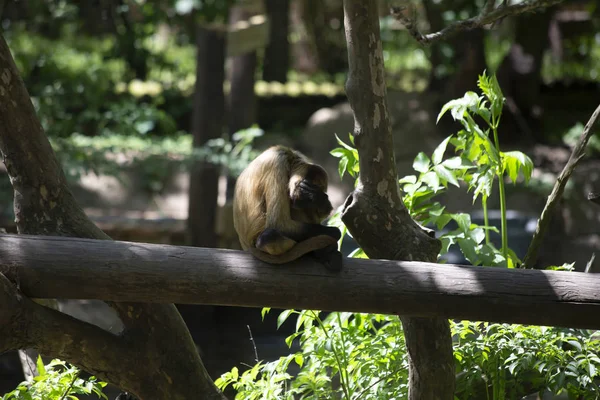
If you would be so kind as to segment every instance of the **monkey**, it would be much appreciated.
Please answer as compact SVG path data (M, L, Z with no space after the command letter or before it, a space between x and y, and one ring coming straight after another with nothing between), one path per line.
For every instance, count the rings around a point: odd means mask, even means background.
M342 266L342 256L337 249L337 243L342 233L335 227L321 225L322 221L330 214L333 208L326 193L328 182L328 175L320 165L312 163L300 152L278 144L267 149L256 158L245 168L236 181L233 199L233 214L234 226L243 250L249 251L252 255L262 261L272 264L284 264L309 253L330 270L339 271Z

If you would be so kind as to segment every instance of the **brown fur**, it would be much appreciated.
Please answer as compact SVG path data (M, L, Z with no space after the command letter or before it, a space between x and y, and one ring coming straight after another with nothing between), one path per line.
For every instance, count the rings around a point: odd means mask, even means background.
M303 223L319 224L327 216L313 210L307 211L292 209L291 200L297 185L306 175L307 168L313 165L301 153L282 146L272 146L251 162L238 178L234 192L233 207L234 225L243 249L248 251L260 260L274 264L282 264L298 258L305 254L328 246L337 242L333 237L325 235L315 236L301 242L297 242L289 238L282 238L260 249L256 248L256 240L266 228L270 228L285 232L298 232ZM325 192L328 183L326 171L322 170L312 182Z

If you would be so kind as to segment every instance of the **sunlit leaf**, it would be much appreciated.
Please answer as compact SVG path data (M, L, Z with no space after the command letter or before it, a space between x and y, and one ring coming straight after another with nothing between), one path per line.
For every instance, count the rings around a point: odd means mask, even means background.
M290 309L289 310L285 310L281 312L277 319L277 329L281 328L280 327L294 311L295 310Z
M436 172L442 182L448 182L452 184L457 187L459 187L459 185L458 181L453 172L452 172L445 167L441 164L437 164L439 165L434 166L433 170Z
M434 165L440 164L442 162L444 153L445 153L447 146L447 145L452 137L453 136L449 136L445 139L437 146L432 155L432 159L431 159Z
M428 171L429 170L430 162L429 158L427 156L424 152L419 152L415 159L413 163L413 169L419 172L423 173Z

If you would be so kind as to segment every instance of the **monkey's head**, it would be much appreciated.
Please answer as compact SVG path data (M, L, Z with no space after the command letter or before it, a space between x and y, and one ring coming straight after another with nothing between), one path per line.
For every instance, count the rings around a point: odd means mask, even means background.
M328 177L326 171L318 165L314 164L304 164L301 170L293 171L293 179L290 180L290 192L291 206L295 215L306 214L304 220L311 220L318 224L329 215L333 208L326 193L328 184Z

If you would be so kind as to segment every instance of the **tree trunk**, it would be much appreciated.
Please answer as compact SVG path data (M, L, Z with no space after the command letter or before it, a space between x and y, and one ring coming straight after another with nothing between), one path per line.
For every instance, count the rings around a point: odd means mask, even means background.
M142 400L181 400L193 398L225 399L210 380L187 329L175 307L171 304L111 303L126 329L118 336L26 299L17 291L18 285L12 285L0 273L2 305L12 304L12 313L16 307L22 329L14 332L10 339L15 349L34 348L44 355L63 359L117 386L134 394ZM63 172L35 114L34 108L5 41L0 36L0 151L14 189L14 208L18 233L104 239L111 239L89 220L70 192ZM11 311L0 309L0 315Z
M355 118L354 139L359 153L360 173L358 186L345 202L342 219L351 233L369 257L399 260L426 261L435 262L441 246L439 241L429 236L409 215L400 196L386 95L385 74L379 24L377 3L357 0L344 0L345 24L348 49L349 73L346 90ZM409 359L409 399L453 399L454 387L454 361L449 323L446 318L425 318L401 317Z
M213 30L199 25L197 35L197 70L192 121L193 144L195 148L203 146L209 140L221 137L223 133L225 100L223 90L226 36L224 31ZM189 244L193 246L206 247L216 247L217 241L215 226L215 221L217 209L218 183L220 172L219 166L206 162L197 162L193 165L190 175L188 230L190 235Z
M231 62L230 78L231 86L228 102L228 132L230 136L241 130L251 127L256 121L256 100L254 88L255 82L255 75L257 60L257 56L255 51L232 57ZM243 6L232 7L230 20L232 24L236 22L248 19L252 14L244 9ZM235 178L228 176L227 183L227 200L232 200L235 183Z
M287 81L287 74L290 63L289 35L290 17L290 0L265 0L266 11L269 19L269 42L265 50L263 62L263 80L268 82L271 81L276 81L284 83Z
M223 86L225 75L226 36L225 30L210 29L199 24L197 30L197 66L192 121L193 144L194 148L202 147L209 140L221 137L224 131L225 100ZM218 185L221 168L211 163L199 161L194 163L190 172L188 229L189 237L188 244L192 246L211 248L217 247L216 218L217 211ZM216 306L177 304L178 309L192 332L194 340L199 346L202 357L211 376L216 379L222 371L220 366L222 345L216 322Z
M509 51L498 68L497 75L500 85L507 100L508 112L502 122L500 138L501 141L514 141L526 137L531 143L542 141L543 135L536 134L542 131L542 115L543 111L540 101L541 71L544 52L549 46L549 30L550 22L554 8L539 12L517 17L515 29L515 39Z
M450 77L444 91L444 102L451 99L463 96L465 92L476 90L478 77L486 70L487 66L485 56L484 40L485 36L485 31L481 28L477 28L469 31L459 33L456 37L451 40L451 44L455 50L455 57L453 57L453 63L458 66L456 70Z

